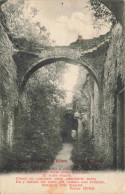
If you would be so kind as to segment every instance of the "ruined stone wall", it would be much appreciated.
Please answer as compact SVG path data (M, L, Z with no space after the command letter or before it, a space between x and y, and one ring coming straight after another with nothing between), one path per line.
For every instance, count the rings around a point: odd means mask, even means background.
M8 142L11 146L12 144L12 140L14 128L14 114L15 108L18 102L18 96L17 79L16 66L13 60L13 46L9 39L7 34L2 24L0 19L0 145L5 139L5 142Z
M124 62L123 41L124 43L123 35L123 31L122 26L118 23L117 23L112 30L112 37L110 41L109 48L107 52L106 60L104 64L104 71L101 96L101 106L102 104L100 115L100 129L96 122L95 125L95 143L96 147L97 155L99 155L104 161L103 165L110 168L112 165L114 161L114 154L117 154L114 152L116 141L115 136L117 135L115 131L116 129L115 130L117 123L117 117L115 109L116 109L116 95L117 91L121 85L118 85L118 78L120 77L121 80L123 85L124 67Z

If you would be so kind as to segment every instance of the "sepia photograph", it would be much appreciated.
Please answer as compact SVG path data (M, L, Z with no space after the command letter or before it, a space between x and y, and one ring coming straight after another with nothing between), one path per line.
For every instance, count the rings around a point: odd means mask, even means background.
M0 194L75 194L79 193L92 194L125 194L125 184L123 180L125 177L125 82L125 54L124 50L125 44L125 0L0 0Z

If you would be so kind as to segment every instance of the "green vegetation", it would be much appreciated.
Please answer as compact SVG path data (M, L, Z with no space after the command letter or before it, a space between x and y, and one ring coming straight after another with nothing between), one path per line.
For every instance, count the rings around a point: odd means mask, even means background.
M85 130L85 131L81 138L79 142L79 146L78 143L76 141L74 142L73 147L71 159L72 159L74 163L73 168L73 170L96 170L100 169L100 164L102 164L102 160L98 159L98 157L96 157L95 152L94 144L94 140L90 134L89 134L88 130Z
M2 162L1 171L21 171L44 170L48 168L52 163L56 155L61 148L62 144L62 139L60 135L61 127L61 115L62 109L60 105L61 101L65 97L65 93L59 88L59 81L61 82L61 72L65 71L64 70L64 64L54 64L47 67L45 67L36 72L29 80L22 95L22 97L15 111L15 125L14 138L12 150L7 146L4 145L1 151L1 160L6 161L6 163Z
M6 143L6 138L4 144L0 151L0 172L19 171L31 171L44 170L49 168L53 161L56 155L61 148L62 144L62 140L60 136L61 124L61 103L65 96L65 93L61 90L61 86L63 81L63 72L67 69L63 62L55 63L51 65L43 67L35 72L28 81L22 94L19 98L17 107L15 108L14 123L14 130L13 145L11 149ZM41 26L40 22L33 22L33 18L36 16L38 11L34 8L28 5L28 1L20 0L15 1L11 0L3 5L4 17L4 24L6 27L7 32L9 36L12 40L16 48L31 51L38 50L39 48L47 46L51 44L50 38L45 26Z
M113 9L109 9L112 7L110 5L112 1L108 0L110 1L100 0L90 0L91 8L93 12L94 26L96 28L101 29L101 26L105 24L103 23L111 24L111 26L115 26L113 25L116 23L116 19L115 15L117 14L113 14L116 12L111 13L113 12L111 10ZM102 21L97 24L97 21L96 23L97 19L98 21Z
M38 14L38 10L30 5L30 1L24 0L20 0L14 1L16 0L9 0L11 1L7 1L2 7L3 13L4 11L3 24L4 26L8 34L8 35L16 48L24 50L33 51L40 51L38 50L46 46L49 46L55 41L50 39L50 34L47 30L45 26L44 26L38 21L37 21L36 17Z

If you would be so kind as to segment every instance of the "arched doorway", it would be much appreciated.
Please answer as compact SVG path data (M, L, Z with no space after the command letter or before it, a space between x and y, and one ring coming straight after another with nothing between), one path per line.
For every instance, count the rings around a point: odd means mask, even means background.
M61 133L61 135L63 142L71 142L73 140L72 135L72 131L75 131L73 130L77 131L78 127L78 123L76 119L74 119L74 115L72 110L72 112L69 112L67 109L63 114L63 119L62 117L63 123L62 121L63 125L60 127L62 128Z

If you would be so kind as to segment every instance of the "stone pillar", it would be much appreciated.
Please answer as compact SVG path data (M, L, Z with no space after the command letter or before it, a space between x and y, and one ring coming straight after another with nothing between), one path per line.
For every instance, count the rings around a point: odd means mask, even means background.
M78 120L78 135L79 139L80 137L83 133L83 126L82 121L82 117L79 117Z
M76 112L74 115L74 118L78 120L78 126L77 135L77 139L78 153L80 149L82 145L81 145L83 137L84 131L83 123L82 120L83 118L81 113Z
M8 125L7 136L7 142L12 150L13 141L13 137L14 127L14 123L13 125L14 121L14 117L12 113L9 117Z
M78 151L82 150L82 144L84 132L83 124L82 121L82 117L79 117L78 120Z
M93 137L94 135L94 96L95 95L91 94L91 116L90 120L91 118L90 125L90 130Z

